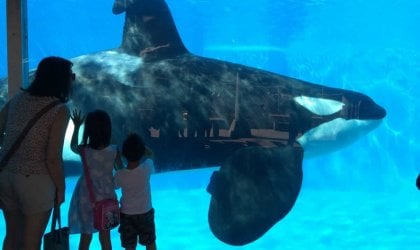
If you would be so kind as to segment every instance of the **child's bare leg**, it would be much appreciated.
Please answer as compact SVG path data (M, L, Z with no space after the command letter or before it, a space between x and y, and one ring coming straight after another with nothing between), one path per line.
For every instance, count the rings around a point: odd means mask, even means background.
M99 238L102 250L111 250L112 248L110 237L110 232L109 230L99 231Z
M92 238L92 234L83 234L82 232L80 239L79 246L79 250L89 250L89 248Z
M146 246L146 250L156 250L157 248L156 249L156 244L154 241L153 243Z

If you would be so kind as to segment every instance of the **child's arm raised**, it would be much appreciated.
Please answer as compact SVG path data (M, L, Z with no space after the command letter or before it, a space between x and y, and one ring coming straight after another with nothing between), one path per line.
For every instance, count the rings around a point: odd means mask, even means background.
M85 117L81 115L81 111L76 109L72 110L71 119L73 121L74 125L74 129L71 141L71 149L74 153L79 154L80 154L78 139L79 137L79 132L81 124L84 122Z

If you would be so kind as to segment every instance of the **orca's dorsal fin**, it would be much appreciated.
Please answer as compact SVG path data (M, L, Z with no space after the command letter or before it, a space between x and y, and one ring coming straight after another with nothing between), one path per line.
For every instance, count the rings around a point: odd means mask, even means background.
M123 40L120 48L124 52L132 55L141 56L153 60L158 60L168 58L187 53L188 52L181 39L168 6L164 0L115 0L113 7L113 13L116 14L126 13L123 34Z

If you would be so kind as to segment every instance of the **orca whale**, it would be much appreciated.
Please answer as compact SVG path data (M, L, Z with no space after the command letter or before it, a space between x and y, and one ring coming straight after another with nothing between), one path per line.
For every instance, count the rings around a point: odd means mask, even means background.
M303 158L331 152L348 145L378 126L386 115L386 111L369 97L358 92L325 86L234 63L204 57L190 53L181 40L169 8L164 0L115 0L112 10L114 14L125 14L124 32L120 47L91 54L82 55L72 59L77 76L72 95L73 105L85 113L95 109L104 109L111 115L113 124L113 136L116 143L120 143L129 132L138 132L154 152L157 171L170 171L215 166L221 167L212 174L207 190L211 195L208 219L211 231L219 240L232 245L245 245L258 239L291 210L299 194L303 178L302 167Z

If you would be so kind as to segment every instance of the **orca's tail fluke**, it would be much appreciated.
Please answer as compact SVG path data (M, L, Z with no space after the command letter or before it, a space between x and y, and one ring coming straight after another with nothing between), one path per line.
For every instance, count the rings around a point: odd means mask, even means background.
M219 171L213 172L207 191L212 195L208 215L208 219L211 231L220 240L231 245L244 245L255 241L268 231L271 227L288 214L297 199L302 183L302 170L303 150L299 147L287 146L280 148L249 147L236 152L223 163Z

